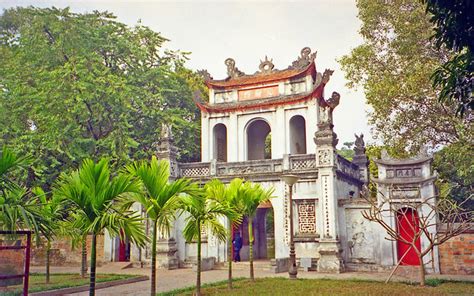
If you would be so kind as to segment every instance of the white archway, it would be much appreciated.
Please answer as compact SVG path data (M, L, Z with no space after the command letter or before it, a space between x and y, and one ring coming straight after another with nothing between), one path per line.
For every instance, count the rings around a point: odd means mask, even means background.
M218 161L226 162L227 160L227 129L225 125L221 123L214 125L213 132L213 158L217 160Z
M306 139L306 126L304 117L300 115L295 115L290 119L289 126L290 134L289 132L290 140L290 154L307 154Z
M270 126L267 121L261 118L252 120L248 125L246 129L247 145L247 160L271 159L271 130Z

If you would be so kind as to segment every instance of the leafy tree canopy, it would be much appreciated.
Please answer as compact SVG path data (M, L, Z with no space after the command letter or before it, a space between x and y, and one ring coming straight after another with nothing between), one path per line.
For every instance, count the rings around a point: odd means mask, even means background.
M455 143L462 138L473 139L473 129L467 121L456 117L456 108L437 101L439 91L432 88L430 77L439 66L451 56L446 49L438 49L430 38L432 34L432 26L421 2L400 0L387 1L365 0L358 0L359 16L362 22L360 32L365 42L352 50L350 54L341 58L340 62L349 82L349 87L364 87L367 103L373 108L368 121L373 126L376 136L382 140L385 145L417 152L422 145L429 144L433 146Z
M130 159L141 159L153 154L154 144L158 139L159 131L162 122L172 123L181 159L187 161L198 159L199 127L199 112L192 100L192 92L203 89L202 80L194 73L183 66L188 54L163 48L167 39L145 26L139 24L133 28L119 22L112 13L95 11L91 13L77 14L67 9L27 7L5 10L0 18L0 109L8 112L0 112L0 141L14 147L21 154L27 152L33 154L35 160L30 182L34 179L48 185L56 178L59 171L78 166L82 159L89 157L97 160L106 155L118 166Z
M457 114L464 115L469 118L474 107L474 94L473 94L474 82L474 2L470 0L422 0L426 5L426 10L431 16L431 22L435 24L435 31L434 38L437 48L445 47L457 53L451 59L447 61L434 72L433 77L433 86L442 88L439 94L440 101L454 102L457 107Z

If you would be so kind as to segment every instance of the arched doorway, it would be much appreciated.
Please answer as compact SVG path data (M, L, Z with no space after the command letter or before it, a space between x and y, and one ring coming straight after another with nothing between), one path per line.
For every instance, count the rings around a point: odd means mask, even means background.
M289 123L290 129L290 154L306 154L306 138L305 119L301 115L296 115L291 118Z
M214 148L214 153L213 158L217 160L218 161L226 162L227 160L227 130L225 125L223 124L216 124L213 129L214 137L214 144L213 142Z
M273 208L270 202L268 202L260 205L253 220L253 234L254 238L253 249L253 259L271 259L275 258L275 249ZM234 228L234 237L238 232L242 239L242 247L240 254L242 261L249 261L249 239L248 224L249 222L248 217L243 217L242 223L237 227Z
M411 208L405 207L397 211L397 230L399 234L403 240L411 242L414 238L420 231L419 226L419 218L416 210ZM419 265L420 263L419 258L413 246L405 243L398 239L397 244L398 261L401 259L401 265ZM420 250L420 237L418 237L415 242L415 245L418 250Z
M271 159L271 129L268 123L262 119L258 119L253 121L248 125L246 133L247 133L247 160Z

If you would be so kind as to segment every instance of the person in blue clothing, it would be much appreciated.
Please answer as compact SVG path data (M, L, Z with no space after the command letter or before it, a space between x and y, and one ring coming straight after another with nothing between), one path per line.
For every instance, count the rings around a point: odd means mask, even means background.
M242 239L240 235L240 233L236 233L233 240L234 259L234 262L240 262L241 260L240 255L240 251L242 247Z

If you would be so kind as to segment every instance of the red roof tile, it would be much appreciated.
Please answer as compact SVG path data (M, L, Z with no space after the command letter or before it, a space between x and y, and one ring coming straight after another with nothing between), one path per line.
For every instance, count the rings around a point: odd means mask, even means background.
M229 78L222 80L210 80L206 82L207 86L214 89L231 88L242 86L247 86L279 81L307 76L309 74L313 75L314 78L316 74L315 62L314 61L306 67L302 69L294 68L290 68L282 70L277 70L273 72L268 74L264 74L260 73L252 75L246 75L239 77L233 78Z

